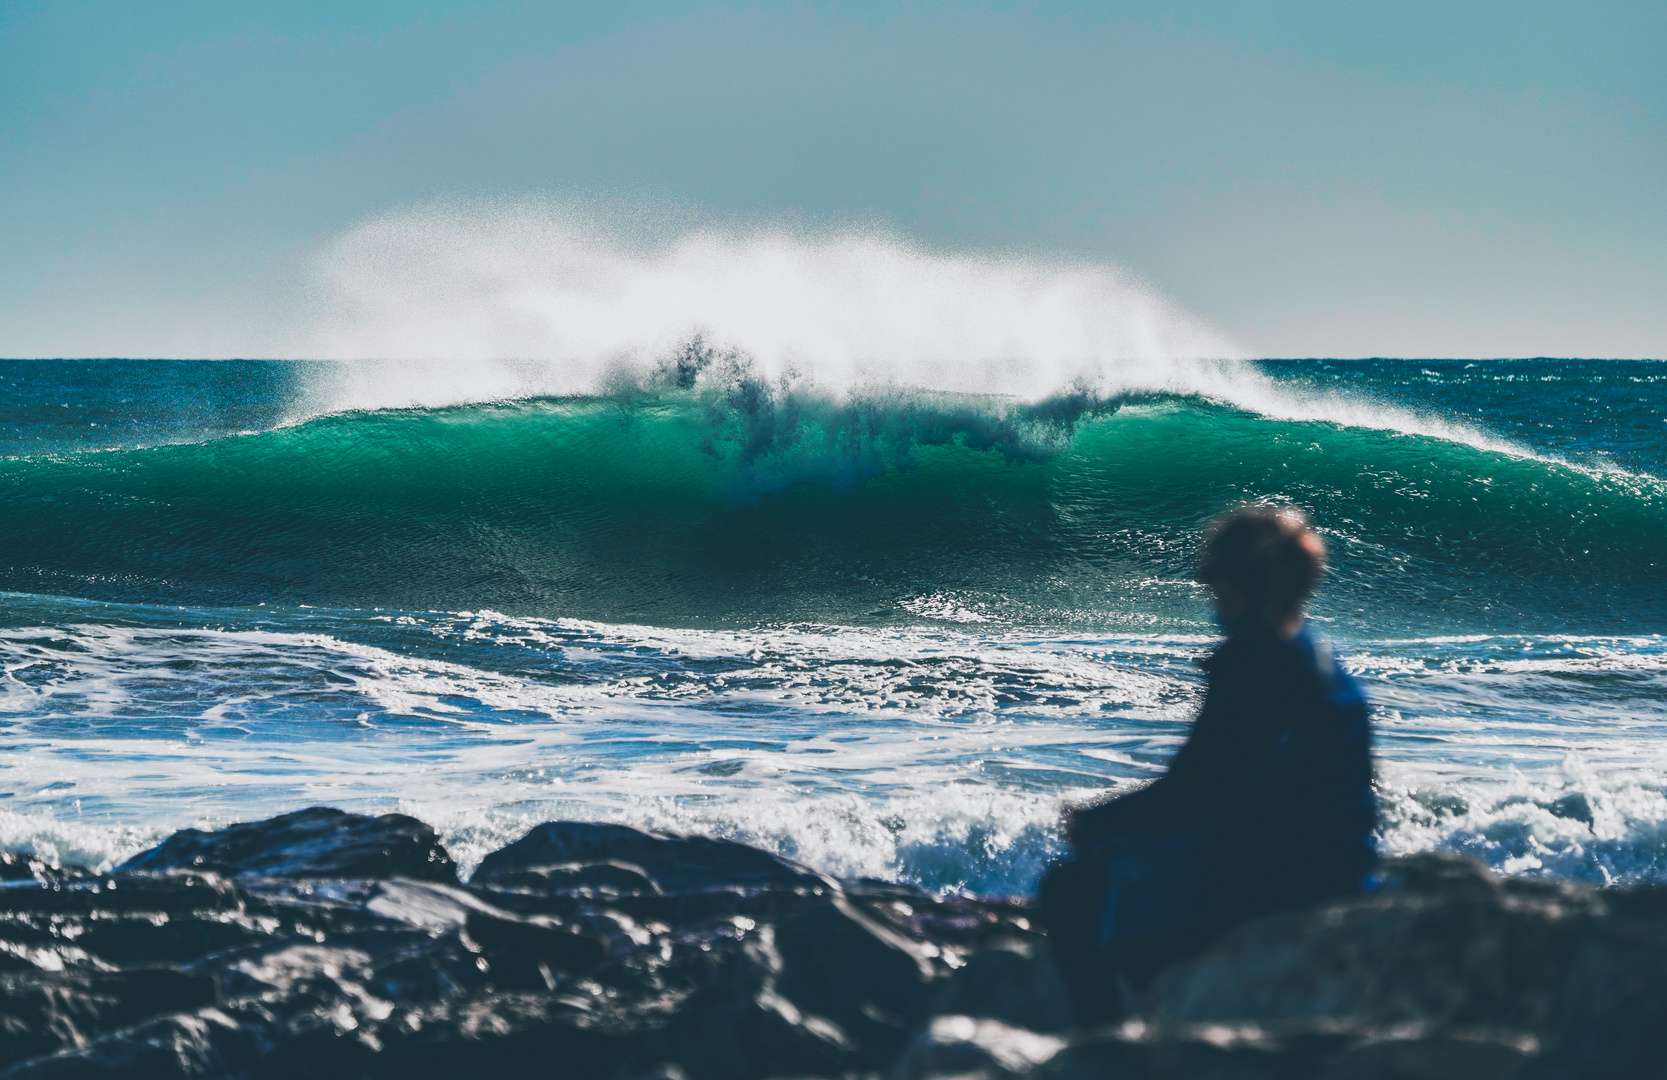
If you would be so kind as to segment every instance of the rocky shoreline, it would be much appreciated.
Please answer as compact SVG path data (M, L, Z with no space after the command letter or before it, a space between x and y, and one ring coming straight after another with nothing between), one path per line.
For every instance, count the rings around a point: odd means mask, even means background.
M485 859L466 884L431 828L402 814L372 818L317 808L209 833L186 830L108 873L52 866L18 853L0 853L0 1077L568 1077L607 1080L748 1080L767 1077L990 1078L1550 1078L1667 1076L1667 888L1604 889L1495 876L1464 858L1430 855L1387 862L1384 886L1372 896L1252 922L1155 980L1137 1017L1109 1030L1073 1031L1046 941L1025 901L942 897L891 883L838 880L730 840L656 835L617 825L551 821Z

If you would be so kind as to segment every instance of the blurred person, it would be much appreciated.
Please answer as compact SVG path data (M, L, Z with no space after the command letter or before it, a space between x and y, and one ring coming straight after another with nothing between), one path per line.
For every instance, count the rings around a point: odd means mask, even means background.
M1326 547L1304 513L1292 506L1246 505L1220 516L1206 530L1196 579L1209 588L1226 639L1203 663L1209 686L1190 736L1161 778L1141 789L1069 811L1064 822L1073 857L1048 872L1040 891L1041 909L1080 1024L1104 1023L1128 1011L1138 990L1159 968L1201 947L1229 926L1259 915L1365 890L1375 858L1372 834L1375 816L1367 706L1362 689L1306 627L1306 602L1326 569Z

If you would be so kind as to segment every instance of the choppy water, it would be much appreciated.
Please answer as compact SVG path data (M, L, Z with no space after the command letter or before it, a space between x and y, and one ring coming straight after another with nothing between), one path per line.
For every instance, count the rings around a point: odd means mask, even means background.
M1298 361L1191 368L1175 378L1069 386L1020 398L899 388L794 388L698 346L586 396L533 397L372 409L341 388L399 382L399 365L154 361L0 362L0 842L100 863L181 825L248 819L309 804L410 811L436 824L464 862L557 815L612 820L747 838L831 871L985 891L1026 890L1056 848L1060 800L1153 775L1184 736L1213 627L1189 571L1199 524L1244 497L1288 497L1315 513L1336 561L1314 611L1374 696L1386 850L1460 847L1509 870L1604 880L1667 876L1667 366L1647 361Z

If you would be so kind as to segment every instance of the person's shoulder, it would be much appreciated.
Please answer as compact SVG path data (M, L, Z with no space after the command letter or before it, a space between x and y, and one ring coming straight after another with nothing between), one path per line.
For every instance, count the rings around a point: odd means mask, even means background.
M1231 634L1216 645L1214 649L1199 661L1201 666L1214 678L1229 676L1252 667L1258 662L1258 645L1254 638L1241 634Z
M1303 653L1306 664L1334 702L1347 706L1365 705L1364 688L1343 663L1330 642L1314 633L1305 625L1294 639Z
M1306 666L1310 667L1318 674L1328 677L1342 670L1336 652L1329 641L1313 632L1310 626L1305 623L1291 639L1292 646L1298 652Z

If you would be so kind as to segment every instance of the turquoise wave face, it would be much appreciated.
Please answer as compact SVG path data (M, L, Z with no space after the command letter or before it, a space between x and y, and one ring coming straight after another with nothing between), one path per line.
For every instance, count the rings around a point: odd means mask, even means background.
M1319 614L1373 631L1549 629L1619 633L1658 627L1667 606L1667 485L1645 473L1585 467L1443 439L1318 422L1283 421L1182 396L1097 401L1082 395L1021 407L987 399L902 394L844 404L739 385L718 392L671 388L660 393L335 415L280 429L189 444L0 461L0 588L149 602L284 603L508 612L666 625L725 625L809 621L861 624L984 619L1040 628L1201 629L1201 603L1189 576L1198 526L1223 507L1244 499L1283 498L1309 507L1326 531L1336 563Z

